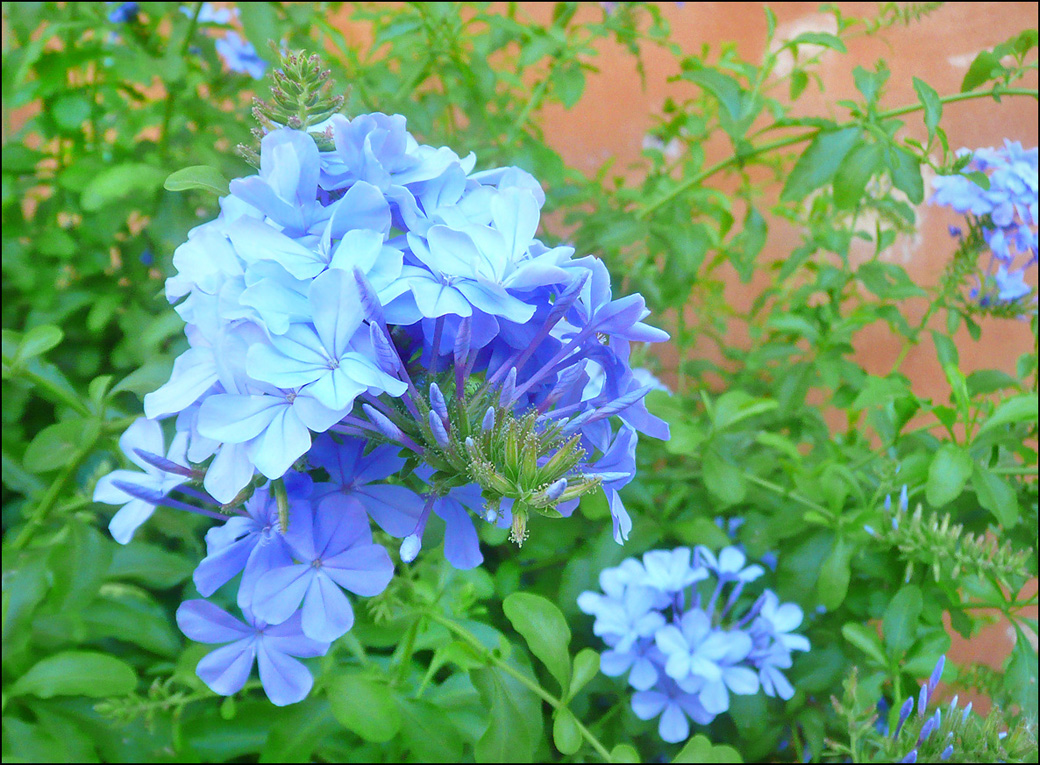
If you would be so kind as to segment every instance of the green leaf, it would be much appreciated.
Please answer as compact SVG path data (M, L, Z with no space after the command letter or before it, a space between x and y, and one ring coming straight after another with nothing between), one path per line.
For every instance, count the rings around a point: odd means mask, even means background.
M976 439L990 430L999 426L1009 424L1025 424L1036 423L1038 418L1038 398L1033 394L1027 393L1022 395L1009 398L1002 401L976 434Z
M267 2L243 3L239 8L240 16L245 37L254 47L260 58L270 61L272 56L271 50L268 45L269 40L277 44L281 42L278 15L273 3Z
M943 106L938 93L929 85L921 79L913 77L913 86L924 109L924 123L928 131L929 137L933 136L942 116Z
M585 75L579 63L575 62L558 70L552 80L554 93L565 107L569 109L576 105L583 95L586 85Z
M889 77L890 73L882 61L877 71L871 72L860 66L855 67L853 71L853 77L856 88L861 92L868 104L872 105L876 103L882 87Z
M88 430L93 427L96 433L97 424L95 420L75 419L52 424L39 431L26 449L23 462L29 468L39 473L55 470L68 464L72 454L83 446L88 437Z
M43 354L60 344L64 336L63 330L52 325L39 325L27 331L16 349L16 360L26 360Z
M1004 479L975 463L972 476L972 486L975 491L980 505L991 512L998 523L1004 528L1011 528L1018 522L1020 511L1015 490Z
M503 611L514 627L524 638L532 653L544 664L560 685L561 693L566 693L570 684L571 670L568 646L571 636L566 620L560 609L544 597L526 592L514 592L506 597L503 603Z
M741 390L734 390L725 393L719 397L715 404L713 418L713 426L716 431L722 431L752 417L774 410L778 407L778 402L770 399L753 397Z
M843 41L838 37L832 34L824 32L805 32L785 43L784 47L792 46L800 44L810 44L825 47L842 53L846 53L847 49Z
M582 741L581 734L577 726L577 721L573 713L567 707L561 707L554 713L553 730L553 739L556 747L563 755L572 755L580 749Z
M338 675L329 683L327 693L332 713L338 722L365 740L376 743L387 742L397 734L401 727L401 713L393 698L393 693L386 683L357 673Z
M743 760L737 750L727 745L714 745L704 734L698 734L688 741L672 761L674 763L742 763Z
M618 744L610 751L610 762L615 763L641 763L638 751L632 745L626 744Z
M698 85L717 99L724 109L731 121L736 122L741 119L743 112L743 98L744 90L734 78L713 69L698 69L685 72L682 77Z
M1020 389L1019 380L1003 371L994 369L976 371L967 376L966 382L969 395L974 397L991 393L1006 389Z
M823 561L817 582L817 592L822 605L829 611L835 610L845 600L851 577L851 559L854 551L854 547L838 536L830 553Z
M888 166L892 181L894 186L905 194L911 203L920 204L924 198L924 186L921 171L921 161L915 156L900 147L891 147L888 156Z
M856 411L881 405L886 404L894 399L900 399L911 394L907 380L899 376L881 378L871 376L866 379L853 402L849 405L850 409Z
M959 445L952 443L944 443L935 454L929 467L926 489L926 498L932 507L942 507L960 495L973 471L974 462L969 452Z
M311 762L313 751L317 748L328 738L339 733L339 727L330 712L329 705L325 700L318 698L311 698L280 711L278 718L272 725L268 736L259 755L259 763L268 763Z
M892 599L886 609L883 619L883 632L886 645L890 648L893 655L897 656L909 649L916 639L917 625L923 606L923 598L920 589L914 585L904 585Z
M91 108L91 103L88 97L80 92L70 92L57 97L50 107L49 111L60 128L68 132L76 132L82 129L83 125L90 116Z
M494 668L472 670L470 674L473 685L480 695L482 704L488 711L488 726L473 748L477 762L528 762L533 760L535 750L542 734L542 722L539 699L526 687L515 679Z
M873 628L861 623L849 622L842 626L842 634L849 643L855 646L865 653L880 666L887 666L887 661L879 637Z
M860 143L853 148L841 164L834 180L834 202L839 209L854 209L862 198L869 180L882 169L883 154L880 147L875 143Z
M945 367L950 366L957 367L959 364L959 355L956 346L950 337L933 329L931 333L937 352L937 357L941 366Z
M157 546L144 542L135 540L132 545L116 545L111 563L106 573L106 578L110 579L134 581L156 590L168 589L177 585L186 580L191 574L195 564L185 557L167 551Z
M455 723L458 718L455 713L440 706L425 701L398 697L397 702L402 720L399 738L412 756L412 761L423 762L444 762L448 763L461 762L464 742Z
M1037 691L1038 668L1037 655L1024 633L1020 630L1006 669L1004 684L1013 701L1019 705L1027 718L1036 718L1038 702Z
M134 690L137 680L134 670L125 662L106 654L81 651L66 651L48 657L38 662L24 675L20 677L9 691L11 695L34 695L41 698L50 698L56 696L85 696L96 698L127 695Z
M141 398L153 391L169 380L172 368L172 362L168 359L156 359L145 362L141 367L132 372L116 384L112 390L113 394L125 391L137 394Z
M164 188L169 191L178 192L193 189L201 189L225 196L229 190L229 183L218 169L205 165L198 165L184 168L169 175L164 182Z
M781 195L781 201L802 201L812 192L829 182L834 177L845 158L861 138L861 129L855 126L832 131L820 132L801 156L789 175Z
M174 630L166 610L145 593L133 587L109 584L102 589L101 596L97 598L84 609L82 616L90 640L114 639L133 644L153 653L170 658L176 657L182 648L182 638Z
M1038 29L1026 29L1010 41L1015 52L1022 57L1038 45Z
M790 79L790 84L789 97L791 101L795 101L802 94L809 83L809 76L803 69L796 69L791 72Z
M767 241L768 227L765 219L754 206L749 206L744 222L743 227L727 249L730 260L740 276L742 282L749 282L753 275L757 259Z
M600 668L600 654L592 648L584 648L574 657L573 666L573 671L570 686L567 693L567 700L574 698L581 689L596 676Z
M703 454L702 469L702 475L705 485L711 494L728 505L739 503L746 497L747 487L740 469L721 457L714 446L710 446Z
M117 166L104 171L91 180L84 189L81 195L81 204L86 211L95 212L108 205L122 200L132 195L139 196L149 195L161 186L166 174L154 166L137 163L130 163Z
M1000 57L992 51L982 51L975 58L970 65L961 85L960 92L967 92L972 90L992 79L1002 76L1007 70L1000 62Z
M869 290L882 299L904 299L910 297L924 296L926 293L912 281L904 268L897 264L874 260L863 264L856 270L856 276Z
M982 172L977 170L963 173L964 177L971 181L982 189L987 191L990 189L991 183L989 176Z

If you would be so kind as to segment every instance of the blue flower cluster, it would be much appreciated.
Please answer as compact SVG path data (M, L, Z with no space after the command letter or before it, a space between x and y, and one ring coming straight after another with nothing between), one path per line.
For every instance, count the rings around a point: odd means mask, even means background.
M1033 290L1025 280L1025 271L1038 262L1038 149L1024 150L1019 142L1006 141L1003 149L984 148L974 151L966 171L989 174L989 189L984 188L964 175L939 176L932 181L935 192L930 200L934 204L947 206L963 214L970 214L981 227L983 237L991 252L991 258L985 269L985 283L979 285L974 294L982 305L1016 302L1030 295ZM953 235L960 235L960 230L952 229Z
M595 257L574 258L572 247L547 247L535 237L545 194L532 176L515 167L474 172L475 156L419 144L407 131L404 117L371 114L327 119L320 134L280 127L262 137L258 174L232 181L217 218L195 228L173 256L177 273L166 281L167 296L185 322L190 348L175 360L170 381L145 398L145 415L121 439L122 450L143 472L119 469L98 482L95 500L122 506L109 525L114 538L125 544L159 504L222 520L206 536L208 554L195 573L196 587L205 598L240 574L237 598L245 623L202 601L189 601L178 612L183 632L202 642L229 642L200 664L199 675L219 694L241 689L256 657L265 690L277 705L300 700L311 688L307 671L293 658L318 655L353 624L352 604L343 591L370 597L385 589L394 571L389 554L372 540L369 521L401 542L400 558L410 563L419 552L430 514L444 520L444 555L455 567L470 568L483 562L474 518L512 528L515 541L524 540L529 509L550 517L569 516L583 493L599 488L607 495L617 542L625 540L632 522L617 492L634 477L637 431L666 439L667 424L648 413L642 401L649 389L628 364L631 343L663 341L668 335L641 322L648 312L639 294L613 299L607 268ZM175 436L167 450L159 420L174 417Z
M674 743L689 737L689 719L704 726L729 708L729 694L748 695L761 691L769 696L790 699L795 691L782 671L792 666L792 652L810 650L809 640L794 632L804 617L798 605L783 602L768 588L747 608L739 603L745 587L765 573L760 565L747 565L746 556L736 547L723 548L717 556L701 545L693 551L684 547L646 552L641 561L631 558L600 573L602 593L587 591L578 596L579 609L595 617L593 630L610 648L601 655L601 670L610 677L628 673L628 683L637 690L632 699L633 712L644 721L660 716L658 732L663 740Z

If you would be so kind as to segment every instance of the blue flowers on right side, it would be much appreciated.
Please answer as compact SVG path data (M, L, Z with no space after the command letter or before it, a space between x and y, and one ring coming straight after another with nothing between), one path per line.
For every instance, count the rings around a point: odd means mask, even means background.
M803 620L802 610L794 603L781 603L776 594L767 588L750 606L740 600L745 587L765 573L760 565L748 565L745 553L733 546L722 549L717 555L700 545L692 551L685 547L647 552L640 561L632 557L600 573L601 592L586 591L578 597L579 609L595 617L593 630L609 647L601 656L601 670L608 676L628 675L628 682L636 691L631 701L634 713L644 721L660 716L658 731L662 739L673 744L689 738L689 719L704 726L729 709L730 694L749 695L760 692L786 700L795 694L783 671L792 667L793 652L810 650L809 640L795 631Z
M1036 265L1038 260L1038 151L1036 147L1030 150L1023 149L1021 143L1005 140L1005 146L999 149L983 148L975 150L965 172L987 174L989 186L985 188L965 175L938 176L933 182L934 192L931 202L970 216L969 223L980 228L983 238L991 253L989 260L981 269L982 274L977 287L972 290L972 296L982 306L1009 304L1027 299L1034 289L1025 281L1026 270ZM956 236L963 235L959 229L951 228L951 233Z

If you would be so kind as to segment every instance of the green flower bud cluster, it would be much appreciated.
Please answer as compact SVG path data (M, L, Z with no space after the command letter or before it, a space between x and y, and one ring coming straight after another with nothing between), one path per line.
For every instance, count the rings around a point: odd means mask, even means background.
M941 581L943 576L955 579L963 575L974 576L992 576L1016 593L1028 576L1028 564L1032 549L1016 550L1009 542L1000 543L994 538L965 532L962 524L952 524L949 514L940 515L934 511L926 518L919 504L913 514L907 514L896 508L889 511L889 523L879 530L878 537L896 547L907 562L906 579L911 577L917 564L921 564L931 569L936 581Z
M323 62L317 54L306 56L304 51L280 52L272 41L271 46L279 60L271 75L272 81L270 101L254 98L252 114L261 126L252 130L257 141L268 132L282 126L302 130L321 123L340 111L345 101L344 95L332 95L333 83L330 70L323 67ZM334 149L331 130L310 132L321 151ZM259 158L254 148L239 145L239 152L254 164L258 164Z

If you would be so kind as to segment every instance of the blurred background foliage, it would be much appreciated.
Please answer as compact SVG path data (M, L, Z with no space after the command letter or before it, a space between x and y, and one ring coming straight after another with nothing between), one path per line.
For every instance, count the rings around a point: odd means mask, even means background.
M991 700L1010 719L1036 719L1035 603L1037 507L1036 304L1001 309L1004 320L1030 323L1034 344L1007 370L962 371L952 336L962 325L978 338L987 309L968 297L977 252L962 253L939 285L916 284L885 252L916 225L915 207L927 196L921 168L949 174L963 168L942 130L943 105L978 98L990 109L1036 108L1036 31L1028 30L974 59L959 93L940 93L915 79L916 103L882 106L889 72L883 63L853 72L858 96L811 117L793 117L792 103L823 86L816 69L822 51L845 53L847 40L913 22L934 4L883 4L867 19L830 8L836 30L774 40L775 18L763 10L771 42L762 61L745 61L725 43L687 57L675 43L660 7L651 3L557 3L545 23L531 19L524 4L247 3L226 19L203 5L157 2L123 18L116 3L5 3L3 58L3 752L8 761L115 761L560 759L659 759L676 753L630 712L623 683L594 673L591 628L574 601L603 567L656 546L730 544L726 520L743 519L734 536L753 558L778 557L767 585L803 608L813 651L795 660L791 702L743 696L703 734L751 759L828 758L827 740L849 741L879 699L902 700L950 646L949 629L969 637L999 614L1020 637L1001 671L980 663L947 668L947 683ZM636 525L625 548L613 544L606 505L591 499L568 521L541 524L520 551L486 529L485 567L462 573L427 553L360 613L357 627L315 665L316 691L301 704L277 710L250 684L239 696L222 700L200 684L193 671L201 652L174 628L173 609L194 592L189 575L203 553L200 519L161 511L128 547L115 544L105 530L111 509L90 502L95 481L120 463L115 438L141 411L140 397L164 381L185 340L162 291L174 248L217 208L212 194L164 190L166 176L187 165L213 165L230 178L252 172L234 148L251 142L249 103L269 87L219 53L218 42L235 31L267 59L267 41L322 52L348 97L344 113L402 113L420 140L478 154L478 168L514 163L533 173L548 189L549 239L605 258L621 291L641 291L674 342L671 359L641 358L675 393L654 393L653 409L672 423L672 441L640 444L641 475L624 493ZM635 175L606 165L590 176L567 166L542 133L545 109L573 107L581 97L604 40L622 46L642 74L641 55L652 47L668 52L697 95L665 101ZM501 603L519 590L541 594L561 610L572 632L555 636L588 674L564 689L529 655ZM900 337L903 351L887 373L871 373L857 360L852 337L875 324ZM935 353L950 387L948 400L921 396L900 364L919 345ZM778 219L796 225L801 242L781 261L759 257ZM883 501L905 485L922 518L891 532ZM747 309L726 300L725 279L764 284ZM849 715L832 706L853 666L859 669ZM732 147L726 160L709 165L703 146L720 136ZM371 36L361 47L340 30L344 19ZM928 140L915 140L903 127L906 120L924 121Z

